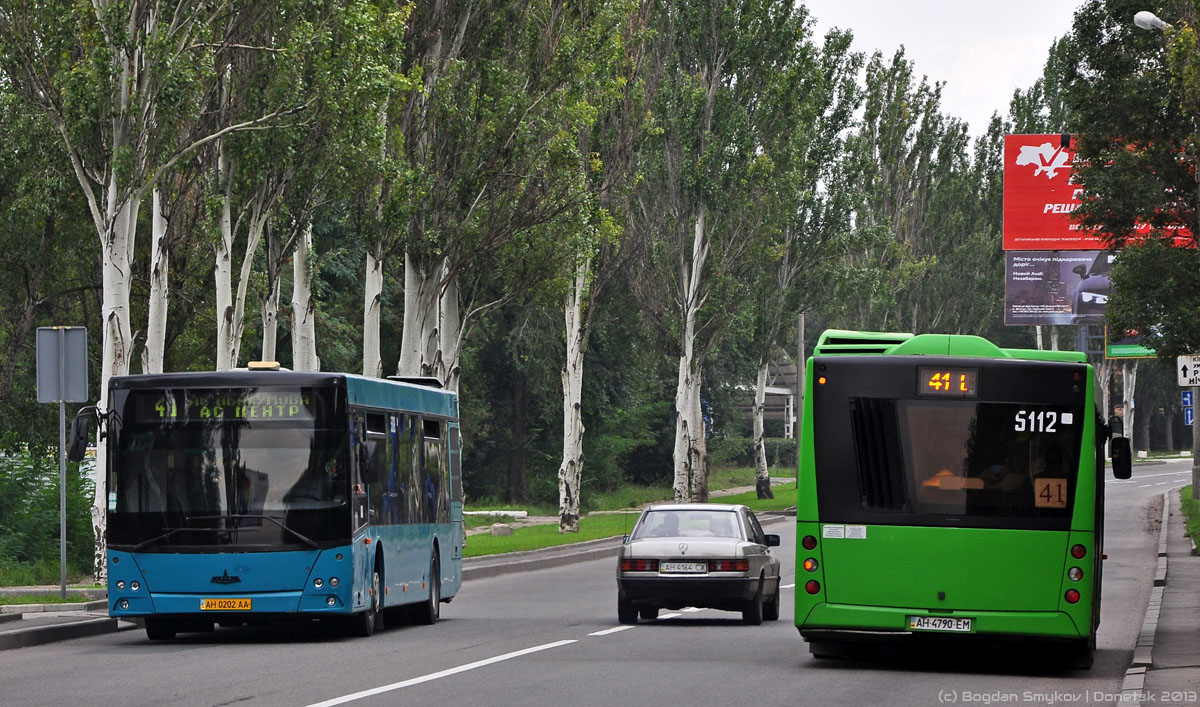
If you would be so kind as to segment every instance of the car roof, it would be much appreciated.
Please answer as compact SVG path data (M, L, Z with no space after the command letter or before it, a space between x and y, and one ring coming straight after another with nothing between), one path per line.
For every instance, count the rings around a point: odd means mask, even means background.
M660 504L648 506L646 511L678 511L697 510L720 511L735 511L742 508L747 508L741 504L692 503L679 504L675 503L669 504Z

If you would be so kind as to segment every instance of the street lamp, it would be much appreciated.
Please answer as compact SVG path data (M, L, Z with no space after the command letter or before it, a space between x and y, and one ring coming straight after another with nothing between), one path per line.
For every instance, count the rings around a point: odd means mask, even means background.
M1192 499L1200 499L1200 421L1193 418L1192 429ZM1134 24L1141 29L1154 30L1165 32L1171 30L1172 26L1158 18L1154 13L1147 11L1138 11L1134 17ZM1200 387L1192 387L1192 397L1194 402L1200 395ZM1198 185L1200 187L1200 164L1198 164L1196 174ZM1200 133L1200 131L1196 131L1195 117L1193 117L1193 124L1194 132ZM1194 236L1200 237L1200 229ZM1200 204L1200 194L1198 194L1198 204Z
M1139 11L1134 16L1134 24L1141 29L1164 31L1170 29L1171 25L1158 18L1155 14L1149 11Z

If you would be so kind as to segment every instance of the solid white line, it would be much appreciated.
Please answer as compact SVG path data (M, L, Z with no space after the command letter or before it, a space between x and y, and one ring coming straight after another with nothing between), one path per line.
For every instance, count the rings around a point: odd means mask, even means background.
M1157 486L1166 485L1170 483L1172 483L1168 481L1163 481L1165 482L1160 482L1153 485Z
M781 584L780 589L791 589L795 588L796 584L792 584L782 585Z
M599 631L587 634L590 636L603 636L634 628L634 625L622 625L619 626Z
M532 647L482 660L419 677L355 693L313 704L308 707L330 707L414 685L420 684L533 653L560 647L577 642L574 638Z
M680 617L682 615L679 613L667 613L669 614L664 614L658 617L660 619L668 619Z

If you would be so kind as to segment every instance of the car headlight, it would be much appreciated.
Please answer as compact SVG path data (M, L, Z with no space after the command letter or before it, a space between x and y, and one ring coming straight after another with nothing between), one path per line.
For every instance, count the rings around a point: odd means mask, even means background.
M1107 304L1108 295L1094 292L1083 292L1081 295L1081 301L1088 304Z

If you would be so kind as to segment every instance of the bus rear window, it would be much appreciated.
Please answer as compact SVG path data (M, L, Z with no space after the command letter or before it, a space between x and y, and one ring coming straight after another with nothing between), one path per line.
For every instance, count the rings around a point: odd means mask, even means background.
M1082 411L1059 405L947 400L855 398L850 400L850 418L859 498L862 510L909 516L908 521L895 517L894 522L919 522L914 516L950 518L1069 518L1073 500L1083 422ZM822 495L822 503L850 500Z

